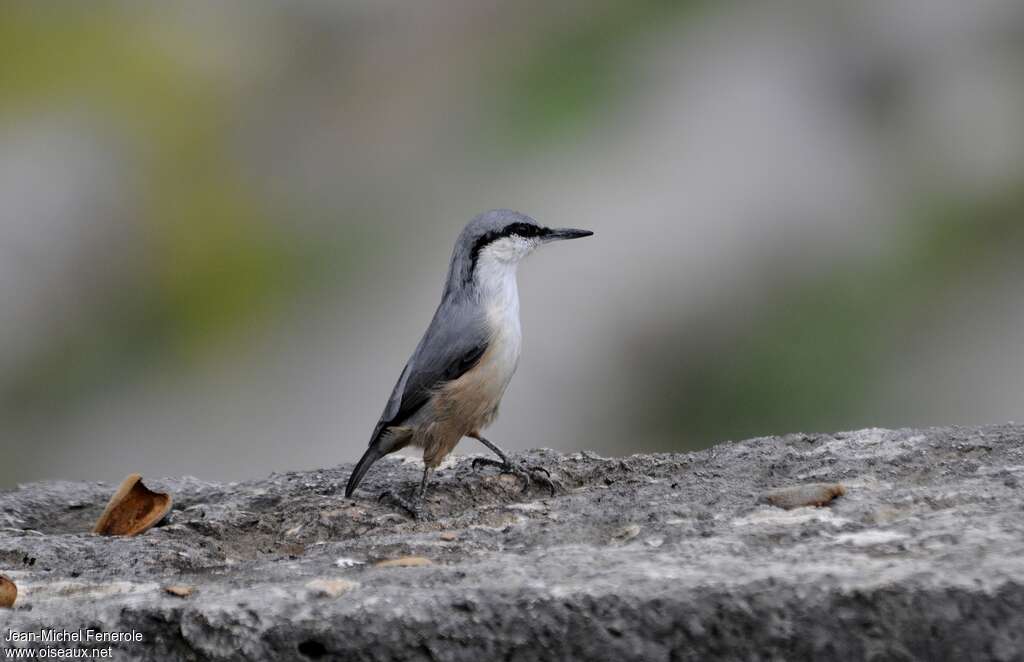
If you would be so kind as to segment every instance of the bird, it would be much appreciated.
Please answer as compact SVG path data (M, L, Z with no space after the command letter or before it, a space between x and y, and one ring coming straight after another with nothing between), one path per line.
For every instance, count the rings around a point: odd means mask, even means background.
M592 236L591 230L547 228L523 213L507 209L495 209L477 215L463 228L454 245L440 303L427 329L404 368L371 435L367 449L353 469L346 486L345 497L350 498L372 465L384 456L410 446L423 448L424 474L410 501L388 492L384 494L418 519L431 473L465 436L478 440L501 460L477 458L476 462L500 466L504 471L525 477L524 491L530 484L530 472L516 466L502 450L481 434L497 418L500 402L518 366L522 344L517 277L518 264L542 245Z

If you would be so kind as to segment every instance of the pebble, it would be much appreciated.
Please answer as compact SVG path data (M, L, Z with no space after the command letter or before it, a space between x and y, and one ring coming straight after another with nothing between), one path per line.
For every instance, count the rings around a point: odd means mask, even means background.
M400 558L379 561L374 565L377 567L417 567L428 566L434 564L431 560L424 557L416 556L405 556Z

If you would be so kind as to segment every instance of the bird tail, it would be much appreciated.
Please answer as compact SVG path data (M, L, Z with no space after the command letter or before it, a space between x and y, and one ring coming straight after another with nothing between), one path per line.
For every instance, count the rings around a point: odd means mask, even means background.
M346 498L350 497L362 480L365 474L373 464L385 454L376 443L370 446L356 465L351 474L346 487L345 494Z

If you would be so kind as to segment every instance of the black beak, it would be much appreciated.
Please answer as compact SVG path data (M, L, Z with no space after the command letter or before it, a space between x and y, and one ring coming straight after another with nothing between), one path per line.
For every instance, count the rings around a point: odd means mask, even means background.
M547 242L575 239L588 237L594 234L592 231L577 229L566 228L564 229L557 229L549 230L543 239Z

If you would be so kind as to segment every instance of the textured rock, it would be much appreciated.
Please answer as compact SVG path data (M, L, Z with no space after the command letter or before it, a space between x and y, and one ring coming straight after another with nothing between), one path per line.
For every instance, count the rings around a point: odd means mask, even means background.
M397 458L380 461L354 500L340 495L348 467L221 485L191 479L151 480L152 487L173 493L175 504L168 523L132 539L96 537L88 533L115 486L77 483L38 483L0 494L0 569L20 586L19 602L0 616L0 636L49 628L140 631L145 643L114 643L118 659L539 659L837 659L1024 660L1024 427L1002 426L979 429L871 430L830 435L799 434L724 444L699 453L614 459L536 451L519 459L546 466L566 491L553 499L541 486L521 495L519 480L461 460L438 471L428 505L434 519L414 522L374 498L386 486L410 490L419 478L418 463ZM841 484L846 492L823 507L778 508L764 502L770 490L814 483ZM192 588L186 596L170 595L168 585ZM379 563L413 556L429 562Z

